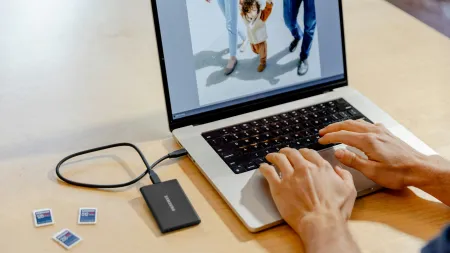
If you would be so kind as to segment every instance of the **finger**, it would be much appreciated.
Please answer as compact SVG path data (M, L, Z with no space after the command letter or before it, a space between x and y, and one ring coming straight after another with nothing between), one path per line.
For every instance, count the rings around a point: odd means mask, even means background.
M282 177L286 177L292 175L294 170L291 164L285 155L280 153L271 153L266 156L266 158L269 162L273 164L280 170Z
M331 124L324 128L319 131L319 134L322 136L327 134L344 130L352 132L362 133L366 133L371 132L374 130L375 126L372 124L362 120L348 120L340 122L339 122L332 124Z
M338 149L335 153L336 158L343 164L347 166L355 169L362 172L364 174L369 177L373 176L373 174L378 166L378 163L373 161L367 160L350 151L342 149Z
M365 134L347 131L348 130L342 130L340 131L326 134L321 138L319 139L319 143L323 145L338 143L343 143L347 145L355 147L363 151L364 151L364 147L366 143L367 142L363 139L365 138Z
M277 186L281 181L281 180L275 168L272 166L266 163L264 163L260 165L259 169L261 173L268 182L271 189L274 187L278 187Z
M284 154L287 157L294 169L295 170L303 170L307 168L308 166L308 162L301 154L298 150L291 148L284 148L280 150L280 153Z
M308 161L318 166L319 166L323 165L326 161L319 155L319 153L314 150L308 149L301 149L300 152L303 157Z
M343 181L348 185L354 187L354 183L352 174L347 170L343 169L339 166L335 166L335 168L334 168L337 175L342 178Z

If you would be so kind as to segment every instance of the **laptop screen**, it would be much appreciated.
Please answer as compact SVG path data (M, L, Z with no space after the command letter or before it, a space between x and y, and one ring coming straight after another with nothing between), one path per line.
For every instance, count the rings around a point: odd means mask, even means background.
M155 0L156 4L163 58L161 62L164 66L173 120L195 115L205 112L283 93L287 93L306 88L345 79L345 73L339 1L319 0L181 0L174 1L164 0Z

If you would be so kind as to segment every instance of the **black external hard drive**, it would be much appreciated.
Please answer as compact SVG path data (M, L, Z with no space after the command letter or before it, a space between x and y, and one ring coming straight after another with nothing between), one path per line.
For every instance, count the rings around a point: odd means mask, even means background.
M199 224L201 220L197 214L178 181L174 179L175 180L166 181L159 183L142 187L140 190L162 233L165 233Z

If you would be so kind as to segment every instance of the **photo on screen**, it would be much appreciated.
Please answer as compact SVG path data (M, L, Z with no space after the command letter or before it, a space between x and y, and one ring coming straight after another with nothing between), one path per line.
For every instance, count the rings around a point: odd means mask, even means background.
M316 21L315 5L314 0L285 0L281 1L251 0L186 0L197 84L199 102L201 106L217 103L285 87L309 82L321 78L321 71L318 29L320 21ZM225 71L231 54L235 55L237 64L231 74L226 75ZM300 56L307 59L308 67L306 73L298 74L298 67ZM296 36L299 44L291 53L290 47Z

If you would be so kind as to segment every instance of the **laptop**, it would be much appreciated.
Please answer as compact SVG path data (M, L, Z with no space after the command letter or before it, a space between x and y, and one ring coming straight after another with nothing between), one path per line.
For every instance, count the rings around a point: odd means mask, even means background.
M435 154L430 148L363 95L348 85L341 1L312 0L304 1L299 8L276 1L272 3L259 0L250 7L242 8L237 0L218 1L184 0L175 1L152 0L152 10L169 125L174 137L188 152L192 160L249 231L256 232L281 223L282 219L270 195L268 184L258 170L259 164L265 161L265 155L285 147L315 149L334 166L340 163L333 157L336 149L348 149L363 156L362 152L342 144L323 146L318 143L318 130L329 124L350 119L363 119L367 121L383 123L389 130L424 154ZM359 172L341 165L352 173L359 197L375 192L381 188ZM225 73L231 56L236 56L237 62L231 74ZM256 6L257 15L249 20L243 9L251 9ZM300 58L308 60L302 62L302 71L298 69ZM265 62L265 69L261 72L259 66ZM295 48L295 38L300 38Z

